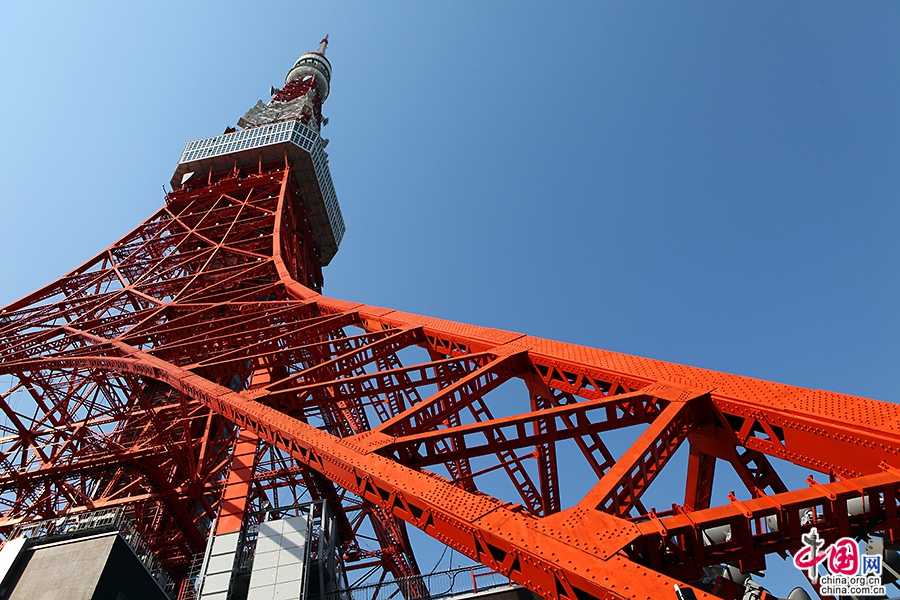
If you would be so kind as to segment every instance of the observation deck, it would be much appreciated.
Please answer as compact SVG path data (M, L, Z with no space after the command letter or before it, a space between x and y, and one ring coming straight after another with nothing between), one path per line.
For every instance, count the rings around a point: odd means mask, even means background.
M334 188L322 139L317 131L298 120L285 120L188 142L183 152L170 182L172 189L177 189L192 179L241 167L287 159L302 195L303 204L311 211L309 217L322 266L327 266L338 250L345 231L345 225Z

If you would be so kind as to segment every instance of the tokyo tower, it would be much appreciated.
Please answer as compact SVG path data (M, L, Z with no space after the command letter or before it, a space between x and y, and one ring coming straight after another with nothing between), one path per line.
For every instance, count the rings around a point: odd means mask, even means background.
M317 572L291 587L301 597L348 597L352 580L376 587L399 580L398 593L410 600L432 595L418 565L408 529L413 527L540 597L566 600L689 598L773 597L747 577L766 569L766 560L798 551L813 528L829 544L845 537L867 542L885 561L900 536L900 407L885 402L758 380L322 296L323 269L335 257L345 232L321 133L332 74L325 41L298 59L268 103L257 103L226 133L188 143L178 162L164 206L118 241L67 275L0 310L0 376L10 383L0 393L0 531L6 540L68 539L99 524L127 524L170 598L255 598L282 583L260 584L262 541L305 511L307 559L320 561ZM675 488L644 495L681 447L689 454ZM714 494L714 481L726 469L738 477L750 499ZM820 475L793 490L775 468L786 461ZM565 503L561 491L586 473L583 497Z

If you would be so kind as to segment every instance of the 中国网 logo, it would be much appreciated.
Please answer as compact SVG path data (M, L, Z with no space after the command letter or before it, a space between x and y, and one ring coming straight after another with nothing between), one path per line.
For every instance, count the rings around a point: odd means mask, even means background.
M829 545L818 535L817 529L814 527L801 538L803 546L793 557L795 567L806 572L811 583L820 583L819 594L824 595L854 595L877 596L886 594L882 581L882 556L860 553L858 542L851 538L844 537ZM820 564L825 566L829 574L820 575L818 570Z

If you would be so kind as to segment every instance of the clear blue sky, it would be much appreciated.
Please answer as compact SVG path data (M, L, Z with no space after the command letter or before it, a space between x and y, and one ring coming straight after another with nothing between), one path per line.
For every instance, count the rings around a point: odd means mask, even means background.
M63 274L119 237L162 204L162 191L187 140L218 134L282 79L293 60L328 33L334 77L325 110L332 174L348 228L341 250L325 273L325 293L332 296L788 383L898 401L900 254L900 4L883 2L611 3L530 4L493 2L403 3L153 3L153 7L7 2L0 5L0 167L3 226L0 241L0 304L6 304Z

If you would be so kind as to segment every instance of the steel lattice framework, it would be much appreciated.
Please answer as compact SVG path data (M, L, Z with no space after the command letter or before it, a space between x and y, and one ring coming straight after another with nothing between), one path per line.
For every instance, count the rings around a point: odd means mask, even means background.
M894 543L900 532L900 407L884 402L757 380L320 296L321 272L308 202L296 174L309 166L284 154L274 161L260 153L257 161L197 175L170 193L165 206L118 242L54 283L8 306L0 314L0 373L7 384L0 396L0 532L24 521L115 505L128 506L144 536L175 577L183 577L194 554L203 551L214 518L220 529L240 529L260 503L292 503L304 496L326 500L339 520L343 556L349 568L377 567L398 578L419 572L405 527L407 523L547 598L674 598L673 583L698 585L704 566L734 564L746 573L764 568L766 555L797 549L801 534L814 525L825 538L875 535ZM690 451L683 486L662 511L646 507L641 498L674 453L686 443ZM742 502L733 495L713 506L712 491L716 464L733 468L753 498ZM828 475L828 481L790 490L774 469L772 457ZM594 478L586 495L564 508L560 494L572 472L560 462L585 463ZM635 426L639 433L619 457L607 446L606 433ZM501 500L483 491L485 481L507 480L516 497ZM699 598L729 597L725 591L695 588Z

